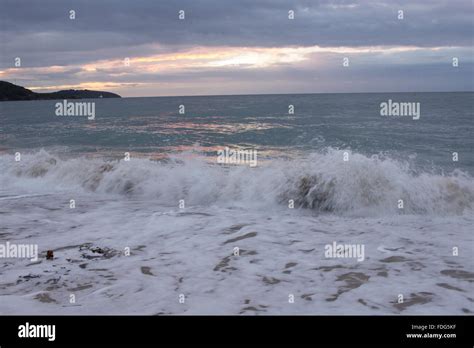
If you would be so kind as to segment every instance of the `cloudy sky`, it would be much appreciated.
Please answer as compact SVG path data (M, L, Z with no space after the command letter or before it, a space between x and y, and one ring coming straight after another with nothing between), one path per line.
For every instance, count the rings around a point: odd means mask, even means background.
M123 96L199 95L233 94L410 91L474 91L474 50L473 46L474 24L474 6L472 0L359 0L320 1L316 0L72 0L0 0L1 49L0 54L0 78L42 92L71 88L82 88L113 91ZM453 67L453 57L459 58L459 67ZM21 67L15 67L16 57L21 58ZM179 19L180 11L184 11L185 19ZM294 11L294 19L289 19L290 11ZM75 19L71 19L71 10L75 11ZM403 19L399 19L399 11L403 11ZM342 64L348 58L348 67Z

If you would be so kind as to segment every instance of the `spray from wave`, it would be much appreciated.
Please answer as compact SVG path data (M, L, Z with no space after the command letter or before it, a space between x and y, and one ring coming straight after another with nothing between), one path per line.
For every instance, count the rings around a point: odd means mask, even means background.
M43 150L32 154L23 155L21 161L15 162L12 155L0 156L0 182L3 189L26 191L30 193L41 193L63 191L75 191L108 194L152 200L158 204L175 206L180 199L184 199L188 205L228 205L260 208L271 205L288 205L291 199L296 208L304 208L341 215L353 215L360 216L406 214L432 214L445 215L472 214L474 201L474 178L459 170L448 174L414 173L407 164L389 158L369 157L352 152L349 161L343 161L343 151L328 149L320 153L314 153L306 159L274 160L256 168L245 166L224 166L210 163L202 158L175 156L166 161L157 161L135 158L128 161L111 161L83 157L62 159ZM403 199L403 209L399 208L399 201Z

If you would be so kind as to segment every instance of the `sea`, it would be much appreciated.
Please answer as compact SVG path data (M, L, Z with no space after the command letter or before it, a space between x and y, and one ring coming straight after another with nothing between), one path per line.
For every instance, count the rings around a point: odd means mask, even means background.
M163 97L72 100L67 102L93 103L95 115L57 115L58 100L0 102L0 314L227 314L231 315L450 314L474 314L474 145L473 92L451 93L374 93ZM419 108L419 115L382 115L382 103L415 103ZM37 245L38 259L1 254L9 246Z

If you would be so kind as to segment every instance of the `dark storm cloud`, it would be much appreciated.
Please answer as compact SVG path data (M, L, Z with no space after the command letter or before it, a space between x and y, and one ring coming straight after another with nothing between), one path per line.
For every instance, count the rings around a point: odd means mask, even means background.
M424 47L449 46L472 46L472 1L399 1L387 0L383 1L237 0L200 0L147 1L87 0L76 1L54 0L31 1L19 0L1 0L0 20L2 27L2 68L11 64L12 57L25 56L25 65L34 66L70 64L119 56L146 55L157 51L151 44L161 44L167 51L176 50L183 46L260 46L264 47L285 46L339 46L412 45ZM186 11L186 20L178 21L178 10ZM70 20L68 12L71 8L76 11L76 20ZM288 10L295 10L295 21L288 20ZM397 20L397 10L404 10L404 20Z

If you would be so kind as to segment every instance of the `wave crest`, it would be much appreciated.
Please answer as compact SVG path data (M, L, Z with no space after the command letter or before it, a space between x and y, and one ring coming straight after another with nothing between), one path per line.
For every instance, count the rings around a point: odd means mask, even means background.
M103 159L82 157L62 159L43 150L35 153L23 155L21 162L15 162L12 155L0 156L1 171L0 180L3 188L21 189L36 193L62 190L114 194L126 197L140 197L153 200L160 204L175 206L180 199L185 199L188 205L235 205L255 208L277 204L286 205L293 199L295 207L344 215L440 214L445 215L472 213L474 200L474 179L466 173L456 170L449 174L413 173L407 164L390 158L369 157L351 152L348 161L343 161L343 150L326 149L323 153L314 153L306 159L282 160L273 160L256 168L241 166L223 166L211 163L202 157L176 156L164 161L133 158L127 162L122 160L108 161ZM399 208L399 200L403 200L403 209Z

